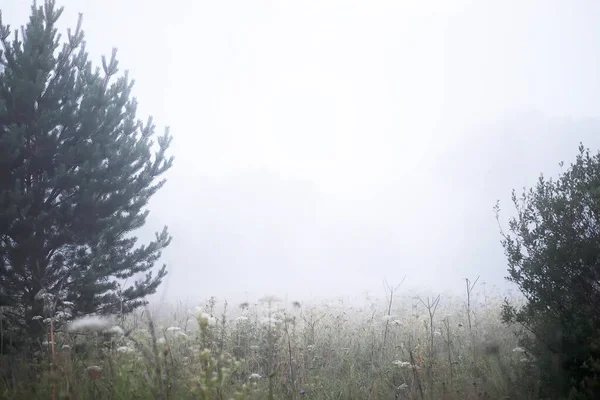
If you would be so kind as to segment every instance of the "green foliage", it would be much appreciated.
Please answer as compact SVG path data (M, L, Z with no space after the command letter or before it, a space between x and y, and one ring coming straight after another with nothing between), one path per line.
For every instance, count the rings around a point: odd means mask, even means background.
M536 187L527 190L518 198L513 190L512 200L516 210L516 216L509 221L509 233L503 233L502 243L508 260L508 280L517 284L527 301L523 307L517 308L506 302L503 311L504 322L519 324L537 339L524 344L538 359L548 393L557 392L572 396L578 393L577 398L599 398L596 362L600 356L599 348L595 342L600 335L600 270L600 154L593 155L581 145L575 162L555 180L540 177Z
M166 182L159 177L172 166L172 159L165 156L172 138L167 131L153 144L154 126L150 118L145 125L136 118L136 99L131 97L132 83L126 74L119 76L115 49L110 59L102 58L102 68L93 69L87 53L80 21L62 45L55 25L63 10L56 8L54 1L47 1L43 7L32 6L29 22L9 40L11 29L0 20L0 239L0 301L6 321L4 327L15 332L26 332L35 339L43 333L32 320L33 316L53 317L56 311L70 309L72 314L128 312L143 304L145 296L154 292L167 272L164 266L153 276L151 269L171 240L166 228L148 245L136 246L137 238L130 234L145 224L148 212L145 208L150 198ZM121 287L118 283L141 274L146 276L129 287Z

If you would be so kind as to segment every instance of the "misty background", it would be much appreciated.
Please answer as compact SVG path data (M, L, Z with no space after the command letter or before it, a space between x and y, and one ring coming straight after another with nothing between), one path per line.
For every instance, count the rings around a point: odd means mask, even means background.
M176 159L165 186L151 201L148 222L138 235L145 242L167 224L174 240L162 257L170 272L156 296L170 300L212 296L236 298L275 294L296 299L353 295L369 291L383 293L382 279L398 283L406 274L405 289L421 292L455 292L463 289L465 276L506 291L506 263L492 206L500 199L504 224L511 211L510 190L534 185L540 173L555 177L559 161L572 162L580 140L595 153L600 147L599 129L600 3L593 1L352 1L226 1L58 0L66 9L59 23L64 38L68 27L75 28L79 11L83 14L87 46L94 65L100 65L100 56L117 46L121 72L127 69L135 80L134 94L139 100L138 117L153 115L159 132L168 124L175 139L170 152ZM30 0L2 0L3 20L15 28L26 22L30 12Z

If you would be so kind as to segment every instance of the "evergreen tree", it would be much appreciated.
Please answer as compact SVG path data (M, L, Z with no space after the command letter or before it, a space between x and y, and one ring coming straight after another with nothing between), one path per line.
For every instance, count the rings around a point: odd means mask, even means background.
M33 4L29 23L13 34L0 18L0 160L0 298L6 326L38 338L43 330L39 321L31 321L36 316L48 317L60 310L63 317L95 313L126 313L143 304L145 296L154 293L166 274L165 265L154 276L151 269L171 239L165 227L150 244L138 246L132 232L144 225L148 212L145 208L149 200L166 182L161 177L171 166L173 160L165 155L171 140L168 130L153 144L154 128L151 117L145 125L136 118L136 100L130 96L133 83L126 74L118 76L116 49L109 60L102 56L102 68L93 69L87 55L80 19L74 33L69 29L67 41L61 45L61 37L57 34L56 23L63 11L49 0L41 8ZM132 282L140 275L145 277Z
M515 217L509 221L509 233L504 233L502 242L508 261L508 280L518 285L527 302L521 309L506 302L503 312L504 322L520 324L528 334L523 336L523 344L536 358L544 380L542 388L547 396L555 396L558 392L570 398L600 398L600 328L600 153L593 155L581 145L575 162L555 180L540 178L535 188L527 190L519 197L513 192L513 202L517 212Z

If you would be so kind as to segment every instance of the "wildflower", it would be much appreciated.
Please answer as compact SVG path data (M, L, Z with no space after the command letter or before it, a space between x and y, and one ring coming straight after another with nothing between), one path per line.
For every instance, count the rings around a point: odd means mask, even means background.
M71 317L71 313L67 311L63 310L62 311L58 311L55 315L55 318L58 319L67 319Z
M442 333L439 331L434 331L434 335L437 336L442 336Z
M43 317L39 315L35 315L37 316L32 317L32 320L41 320Z
M50 293L46 291L47 290L43 288L34 296L34 300L39 301L44 300L44 301L48 300L52 300L52 299L54 296Z
M104 318L99 316L86 316L73 321L67 326L67 330L73 332L99 331L109 328L112 324L108 318Z
M103 330L103 333L111 335L124 335L125 332L124 331L120 326L114 326L107 329Z
M398 366L402 368L407 368L411 366L411 363L409 362L398 360L392 362L393 364Z
M98 366L88 366L86 369L86 371L91 378L95 380L95 379L99 379L102 375L102 369Z
M241 323L245 322L249 320L249 318L245 316L240 316L236 318L236 322Z
M262 378L260 374L256 373L252 373L250 376L250 379L253 380L258 380Z
M198 321L201 325L205 324L209 326L215 326L217 321L215 317L209 314L202 311L200 311L197 316Z
M171 326L166 329L166 331L172 332L177 331L181 331L181 328L176 326Z
M132 349L126 346L121 346L116 349L117 352L122 353L128 353L133 351Z
M64 306L70 306L70 307L74 306L74 303L69 301L64 301L62 302Z
M519 353L524 353L525 351L525 349L519 346L516 347L511 351Z

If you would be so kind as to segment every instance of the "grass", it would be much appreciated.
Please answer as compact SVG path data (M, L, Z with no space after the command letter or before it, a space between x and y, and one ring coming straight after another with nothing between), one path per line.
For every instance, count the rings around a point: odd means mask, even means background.
M98 332L74 333L58 326L54 336L54 355L50 343L42 344L33 358L23 359L16 355L4 355L0 397L7 399L183 399L317 399L321 400L378 399L469 399L538 398L537 371L527 354L520 351L514 329L502 324L499 317L501 297L483 298L471 289L464 298L401 296L399 289L388 286L385 299L367 299L359 305L340 300L313 304L286 303L272 297L233 306L210 299L199 307L179 303L167 309L141 310L117 322L124 328L125 334Z

